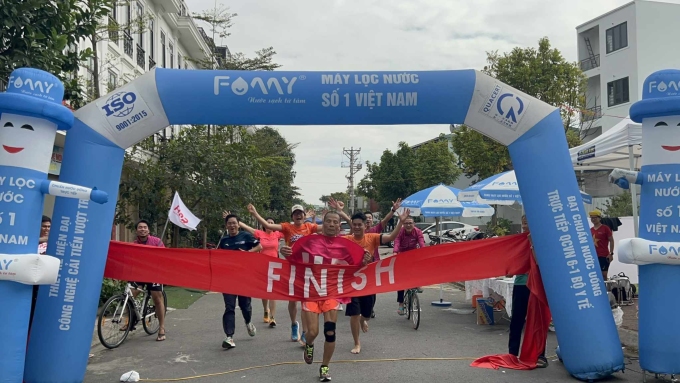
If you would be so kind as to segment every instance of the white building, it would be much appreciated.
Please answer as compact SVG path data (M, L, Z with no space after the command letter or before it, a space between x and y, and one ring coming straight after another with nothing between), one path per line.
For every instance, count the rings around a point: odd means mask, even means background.
M132 0L128 2L118 1L107 21L110 28L101 27L97 46L99 83L94 82L94 59L79 69L78 76L84 79L88 94L92 96L94 87L98 87L100 96L103 96L155 67L182 69L190 70L199 68L196 63L211 59L212 42L190 16L189 10L183 0ZM56 135L49 175L50 179L58 179L66 133L61 131ZM180 126L169 126L156 135L157 140L169 138L178 133ZM54 205L54 196L46 196L43 213L51 217ZM93 47L88 39L80 43L77 49L82 50ZM229 54L227 47L218 47L218 51L223 54Z
M680 5L657 1L635 0L576 27L578 56L581 68L588 78L586 105L589 110L584 119L588 120L590 129L584 133L584 142L591 140L610 128L627 116L630 106L640 99L645 78L657 70L680 67L680 51L676 49L680 28L677 19L680 15Z

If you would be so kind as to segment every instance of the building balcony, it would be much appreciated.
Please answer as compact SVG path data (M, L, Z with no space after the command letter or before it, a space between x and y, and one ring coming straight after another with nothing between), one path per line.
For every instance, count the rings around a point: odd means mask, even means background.
M581 70L585 72L592 69L598 68L600 65L600 56L601 55L597 54L593 56L580 61L580 66Z
M124 53L130 57L133 57L133 40L129 32L130 31L123 31L123 39Z
M146 66L146 61L145 52L141 45L140 44L136 44L137 52L136 61L138 66L145 70Z
M182 1L180 0L151 0L151 2L159 5L164 9L166 13L180 13L182 9Z
M601 105L596 105L598 106L592 107L587 109L582 112L582 116L581 118L583 122L592 121L599 119L603 116L602 115Z
M209 58L211 50L208 41L206 41L192 18L188 16L177 16L177 26L179 33L179 39L187 51L187 55L192 58L198 60Z
M156 63L154 59L151 57L150 56L148 60L149 64L148 70L150 70L156 67Z
M120 27L118 23L113 19L109 17L108 28L108 36L110 41L117 44L119 40L119 31Z

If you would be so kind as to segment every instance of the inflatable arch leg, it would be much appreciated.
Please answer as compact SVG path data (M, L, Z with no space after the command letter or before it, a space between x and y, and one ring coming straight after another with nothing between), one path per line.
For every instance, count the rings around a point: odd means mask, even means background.
M381 124L439 124L464 123L508 146L513 159L545 284L555 323L565 366L572 375L581 379L596 379L624 369L623 355L603 283L593 260L595 253L569 155L559 110L474 70L417 72L266 72L177 70L158 68L76 112L77 123L67 136L61 178L69 182L94 181L113 196L119 181L124 149L170 124L372 125ZM30 340L25 377L26 383L81 382L84 376L107 250L115 203L93 207L88 210L82 250L89 255L81 260L70 329L61 331L58 324L62 314L66 265L72 260L70 242L63 256L62 281L55 298L41 291L34 333ZM75 221L80 212L76 203L57 201L54 218ZM49 247L56 246L56 233L50 237Z

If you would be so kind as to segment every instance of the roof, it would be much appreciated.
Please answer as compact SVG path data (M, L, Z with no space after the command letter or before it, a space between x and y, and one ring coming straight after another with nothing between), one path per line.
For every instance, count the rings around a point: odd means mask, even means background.
M635 0L614 9L599 16L581 24L576 27L577 30L590 24L598 20L618 11L634 4L635 4Z

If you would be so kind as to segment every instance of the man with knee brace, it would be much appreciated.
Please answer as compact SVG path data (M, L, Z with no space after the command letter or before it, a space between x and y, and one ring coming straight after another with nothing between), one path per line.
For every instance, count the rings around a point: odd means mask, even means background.
M313 301L302 301L302 316L307 328L304 351L304 361L308 364L312 364L314 357L314 342L319 333L319 316L323 315L324 322L323 331L325 337L323 360L319 372L319 378L321 382L329 382L331 378L329 371L329 365L335 348L337 313L341 303L348 303L350 298L338 298ZM324 217L321 236L330 237L324 244L318 246L313 250L305 248L311 255L310 259L322 260L324 264L333 264L366 265L372 261L373 255L344 239L336 237L340 231L340 215L336 212L327 212ZM280 252L288 258L294 253L290 247L285 247ZM338 249L349 249L354 245L358 251L355 256L350 256L351 251L347 250L338 251ZM335 251L330 251L331 246ZM360 258L363 252L363 259Z

